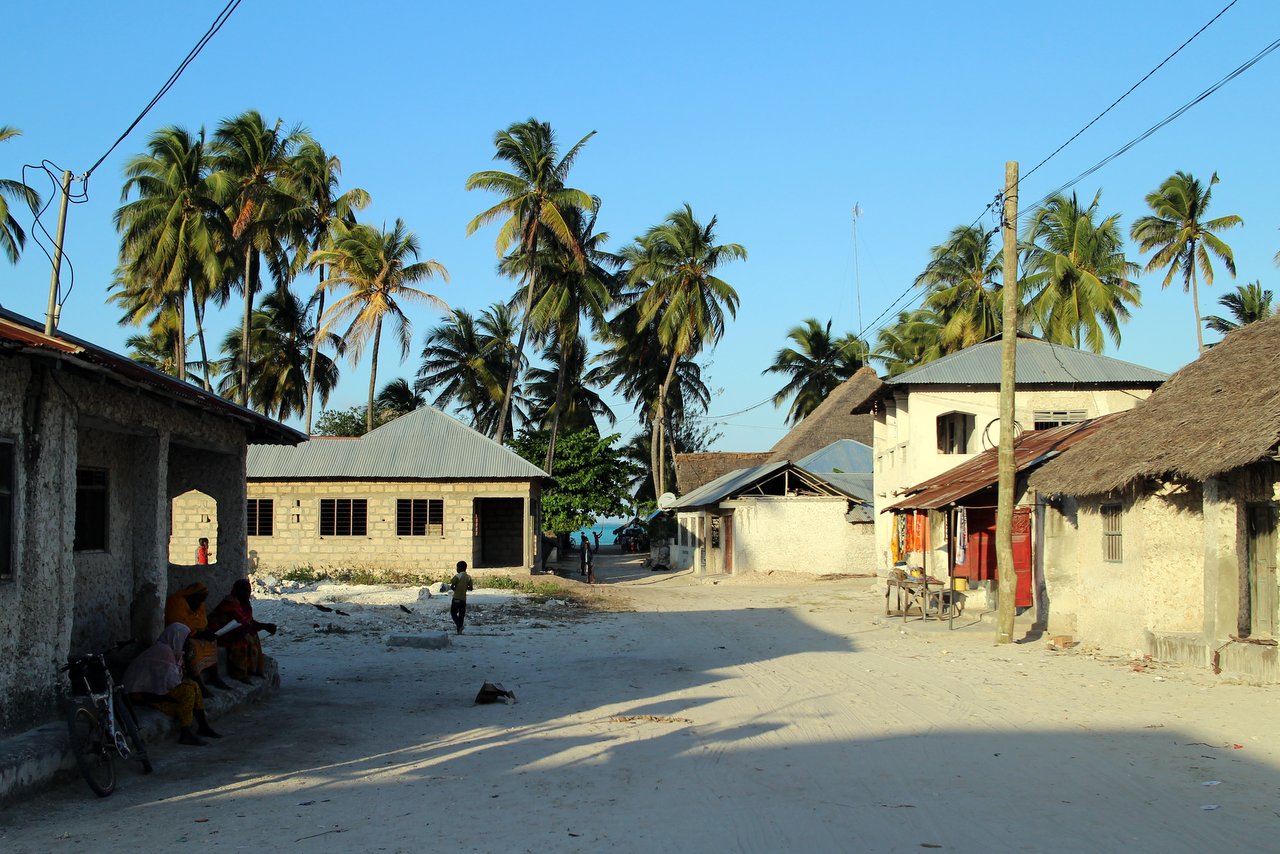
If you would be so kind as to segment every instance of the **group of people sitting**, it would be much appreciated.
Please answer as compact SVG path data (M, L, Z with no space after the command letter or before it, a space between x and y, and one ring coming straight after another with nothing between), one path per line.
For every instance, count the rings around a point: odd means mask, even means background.
M198 581L169 595L165 607L165 628L156 642L131 662L124 675L124 687L132 702L152 706L177 719L180 726L179 744L206 745L201 737L216 738L221 737L208 723L203 701L212 688L230 689L218 672L220 645L226 652L228 677L251 685L251 677L264 677L264 657L258 633L264 631L275 635L276 625L255 621L251 601L251 586L246 578L233 583L230 593L210 613L206 609L208 587Z

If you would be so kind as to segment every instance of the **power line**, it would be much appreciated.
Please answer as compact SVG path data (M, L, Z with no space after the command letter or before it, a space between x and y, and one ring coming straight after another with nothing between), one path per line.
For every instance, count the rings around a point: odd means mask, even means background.
M84 194L87 198L87 182L92 174L175 84L181 75L212 38L222 27L243 0L229 0L209 28L148 103L110 147L85 173L82 178L85 183Z

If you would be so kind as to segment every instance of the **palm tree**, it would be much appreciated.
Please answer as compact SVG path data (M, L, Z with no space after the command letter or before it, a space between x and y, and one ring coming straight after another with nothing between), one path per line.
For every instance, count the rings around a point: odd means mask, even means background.
M1134 221L1130 233L1142 252L1155 252L1142 271L1149 272L1168 267L1161 288L1168 287L1175 277L1181 275L1184 286L1192 295L1199 352L1204 352L1201 317L1198 302L1197 269L1208 287L1214 282L1211 254L1218 257L1233 277L1236 273L1232 249L1215 233L1243 224L1243 219L1235 214L1204 220L1211 201L1212 188L1219 180L1215 171L1206 187L1190 174L1179 171L1164 181L1158 189L1145 197L1153 213Z
M532 260L537 258L539 239L544 231L581 260L582 252L566 219L566 212L575 207L585 210L592 207L592 198L582 191L564 186L569 171L582 148L595 132L586 135L560 158L551 124L530 118L495 134L495 160L508 163L514 171L488 170L474 173L466 180L466 190L482 189L500 194L504 199L473 218L467 225L468 237L487 223L503 219L495 245L500 258L514 245L525 259L526 297L520 334L504 394L494 439L502 444L507 424L507 413L517 375L518 362L522 361L536 292L539 265Z
M174 377L178 377L178 367L175 362L175 354L180 350L174 341L178 334L177 312L172 307L153 314L146 334L135 334L128 337L125 342L129 356L132 360L151 368ZM208 366L197 363L191 363L184 366L188 381L192 379L198 371L207 371ZM207 385L207 379L201 376L201 383Z
M337 157L328 155L316 141L307 138L300 143L288 171L285 184L286 191L297 201L297 206L286 217L296 220L301 239L294 258L295 271L304 264L310 253L330 244L335 223L355 224L354 212L365 209L371 201L369 193L359 187L339 194L338 185L341 173L341 163ZM315 326L317 337L312 348L312 365L309 373L304 432L310 434L313 413L314 385L311 378L315 371L315 362L321 351L319 318L324 314L324 288L316 286ZM324 264L318 267L318 282L325 280Z
M926 306L912 311L901 311L895 324L881 330L878 337L878 346L872 357L883 364L889 377L895 376L917 366L941 357L949 352L942 344L944 322L935 311Z
M250 357L247 361L251 380L246 396L237 383L244 374L240 369L244 363L240 330L232 328L223 341L225 375L218 392L230 398L246 397L254 408L282 421L305 411L306 391L312 380L311 365L315 364L314 387L324 404L337 384L339 376L338 364L322 353L313 362L312 355L317 338L310 308L288 289L275 289L264 297L252 315ZM336 349L338 341L321 341Z
M419 256L420 246L417 238L398 218L390 231L361 224L348 227L340 223L335 226L332 245L315 251L310 257L309 266L328 265L331 276L322 283L325 288L348 287L352 291L333 304L322 319L323 330L328 333L334 325L349 318L350 322L341 337L353 363L358 361L369 338L373 343L367 413L367 428L373 430L377 365L382 327L389 319L397 335L402 359L407 357L411 340L411 325L399 302L424 302L448 313L449 307L439 298L411 286L439 275L446 283L449 278L446 268L436 260L408 263Z
M791 329L786 336L797 345L779 350L772 364L761 373L787 374L790 378L772 399L776 409L794 395L787 417L787 424L797 424L822 403L831 392L863 366L868 355L868 345L855 335L848 334L835 340L831 338L831 319L823 328L815 318L807 318L802 324Z
M999 282L1002 266L1000 257L993 247L996 230L973 226L961 226L954 229L945 242L932 248L930 260L925 269L915 280L916 285L927 289L924 306L933 311L940 319L939 342L946 352L954 352L987 339L1000 332L1002 312L1002 292Z
M596 390L607 385L605 367L598 365L588 368L587 341L580 335L570 347L561 343L558 331L550 337L542 353L543 359L553 367L549 368L532 367L528 372L525 385L531 402L530 419L544 429L556 430L557 425L567 434L589 427L600 434L598 419L607 420L610 426L616 423L615 415Z
M572 351L578 344L584 316L595 333L602 334L607 322L607 313L615 301L616 278L613 271L620 265L620 258L601 249L609 238L608 234L594 231L600 201L593 197L590 211L570 207L564 214L574 238L573 250L550 239L542 239L536 257L538 287L532 304L531 327L535 344L544 348L554 339L563 350L548 357L551 362L559 366L554 393L548 396L551 403L548 445L543 469L552 472L561 412L554 401L566 400L566 389L575 361ZM518 253L507 257L500 266L501 271L514 277L523 277L527 257ZM511 302L515 305L519 297L518 293Z
M1032 217L1025 240L1025 287L1029 295L1028 305L1047 340L1079 349L1085 344L1093 353L1103 353L1106 336L1118 347L1120 340L1119 325L1130 317L1130 307L1140 306L1140 287L1130 278L1137 275L1139 267L1125 258L1118 212L1097 223L1101 190L1087 207L1081 208L1076 194L1052 196Z
M41 201L39 194L32 188L20 181L11 179L0 179L0 247L11 263L16 264L25 243L25 233L9 208L9 199L21 201L34 213L38 211ZM10 126L0 125L0 143L19 136L21 131Z
M690 206L686 204L639 238L622 254L630 268L629 277L633 285L643 284L644 289L637 302L637 331L656 321L659 341L667 358L668 367L655 404L652 423L653 438L651 450L656 493L661 496L665 490L664 467L660 465L666 417L667 395L679 361L696 355L708 343L714 345L723 336L726 310L730 316L736 315L738 295L731 285L714 275L716 269L733 260L748 258L745 248L736 243L716 245L714 229L718 219L713 216L705 226L698 222Z
M202 363L209 363L203 325L204 308L212 290L223 276L219 242L229 227L220 205L221 176L212 175L202 128L196 135L178 126L167 126L151 134L146 152L131 159L125 166L126 179L121 192L122 205L115 213L114 222L122 237L120 253L121 276L116 283L131 282L126 288L148 290L151 305L171 304L176 310L177 333L174 337L176 376L185 380L186 304L189 294L194 310Z
M299 126L282 133L280 120L268 128L259 112L252 110L221 122L215 133L212 149L215 169L222 173L227 184L226 201L232 239L243 254L243 286L245 300L240 351L249 351L253 296L256 289L255 260L265 252L278 285L288 280L288 268L281 245L281 216L295 204L278 179L288 176L295 148L310 139ZM241 360L238 387L242 404L248 405L250 359Z
M406 414L426 405L425 397L417 391L403 378L397 378L385 384L376 397L376 402L380 410L393 412L399 415Z
M483 311L479 321L463 309L457 310L443 323L427 333L420 366L414 386L418 392L435 392L433 405L442 408L455 407L468 416L473 428L488 435L494 434L498 417L516 331L514 319L508 307L498 302ZM507 418L524 411L524 398L517 391Z
M1224 335L1238 328L1267 318L1276 314L1277 310L1272 307L1273 291L1263 288L1259 280L1236 288L1236 292L1225 295L1219 299L1219 303L1231 313L1230 319L1214 315L1204 317L1204 324L1209 329Z

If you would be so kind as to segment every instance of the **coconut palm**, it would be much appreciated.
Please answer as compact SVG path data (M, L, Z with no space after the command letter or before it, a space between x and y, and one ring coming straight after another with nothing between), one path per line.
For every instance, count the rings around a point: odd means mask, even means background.
M607 420L610 426L616 424L616 416L596 390L607 385L605 368L599 365L588 368L587 340L580 335L572 345L564 346L557 331L550 336L541 355L551 368L532 367L528 371L525 384L530 401L530 419L542 429L554 429L557 425L567 434L589 427L599 433L599 420Z
M285 215L294 222L299 245L295 247L294 272L300 271L310 253L330 244L335 223L355 224L354 213L367 207L372 198L364 189L356 188L340 193L338 187L341 174L341 163L337 157L328 155L316 141L305 138L299 145L283 183L286 191L298 204ZM315 372L314 363L321 351L319 318L324 314L325 290L317 285L315 293L316 340L311 350L313 363L308 373L308 388L304 431L310 435L313 412L314 385L311 379ZM324 282L325 266L319 265L317 282Z
M203 321L206 303L223 276L221 245L229 226L217 198L223 190L221 176L211 174L203 128L196 134L178 126L167 126L151 134L145 153L135 156L125 166L126 179L121 192L122 203L113 220L121 236L120 273L116 284L131 290L150 290L149 302L154 306L171 305L176 311L177 334L172 337L177 350L173 361L179 379L185 379L186 309L188 294L192 303L203 364L209 363Z
M396 413L400 415L406 414L426 405L426 398L412 387L405 378L397 378L385 384L375 399L379 409Z
M38 211L41 201L39 193L21 181L10 179L0 179L0 248L11 263L17 263L27 236L8 205L10 200L21 201L34 213ZM0 125L0 143L21 135L21 131L13 127Z
M526 260L522 270L526 283L526 294L521 329L503 397L494 439L501 444L505 434L512 394L529 331L540 265L535 263L540 239L544 234L571 251L576 259L581 259L582 251L566 218L566 212L575 207L586 210L592 207L592 198L582 191L565 186L569 171L582 148L595 132L587 134L560 158L551 125L532 118L495 134L495 159L509 164L513 171L488 170L474 173L466 180L466 190L482 189L501 194L502 200L473 218L467 225L468 236L489 222L504 220L496 241L497 255L502 258L513 245Z
M1178 171L1163 182L1159 188L1145 197L1153 213L1134 221L1130 233L1142 252L1155 252L1142 271L1147 272L1168 268L1161 287L1168 287L1175 277L1181 276L1184 286L1192 295L1199 352L1204 350L1201 317L1198 302L1198 279L1202 276L1206 286L1212 286L1214 274L1211 255L1220 259L1231 275L1236 275L1233 251L1216 233L1243 224L1243 219L1235 214L1205 220L1211 200L1212 188L1219 180L1215 171L1206 187L1190 174Z
M912 311L900 311L896 323L881 330L878 337L877 348L871 357L881 362L889 376L895 376L917 366L941 357L949 352L942 343L944 322L935 311L926 306Z
M478 320L464 310L456 310L444 323L428 331L415 384L416 391L435 393L433 405L442 408L454 407L468 416L473 428L488 435L493 435L499 413L516 332L516 325L511 310L500 302L484 310ZM525 404L522 396L518 391L507 414L509 418L516 414L523 416Z
M306 403L306 391L311 379L312 352L316 338L311 308L288 289L274 289L263 298L252 317L248 366L251 379L247 397L254 408L282 421L303 413ZM242 376L242 338L238 329L232 329L222 343L224 376L218 391L229 398L245 397L237 384ZM321 353L315 360L314 390L319 394L323 406L338 382L339 372L336 362ZM329 340L321 342L334 349L338 348L338 341Z
M1097 222L1101 190L1087 207L1080 206L1077 194L1052 196L1031 218L1025 240L1025 287L1034 321L1049 341L1081 349L1083 345L1096 354L1104 351L1106 337L1117 347L1121 339L1119 325L1130 317L1130 308L1140 306L1140 287L1130 278L1137 275L1139 266L1125 258L1119 212Z
M1224 335L1238 328L1270 317L1278 312L1272 305L1273 293L1270 289L1263 289L1259 280L1236 288L1234 293L1226 294L1217 301L1230 312L1230 318L1213 315L1204 318L1204 324L1209 329Z
M593 198L591 210L571 208L565 212L565 219L574 237L572 250L544 235L536 257L538 287L532 304L531 331L536 345L545 348L550 340L565 348L549 360L559 368L551 406L548 444L543 469L552 472L561 412L554 402L566 399L566 388L577 360L572 352L580 338L584 317L594 332L602 334L607 322L607 313L615 301L616 271L621 259L602 248L609 238L608 234L595 231L600 200ZM522 279L527 257L517 252L504 259L500 271ZM511 303L517 304L518 293Z
M221 122L215 132L212 150L214 167L227 183L226 208L231 224L231 237L243 260L242 284L244 296L241 352L251 349L250 333L253 298L260 277L254 274L264 253L278 285L287 283L289 268L282 245L283 215L297 204L278 180L288 176L295 150L309 138L299 126L282 132L280 120L268 128L259 112L251 110ZM237 384L243 405L248 405L250 357L239 362L241 374Z
M953 352L983 341L1000 332L1002 312L1002 291L999 283L1002 265L1000 257L993 247L996 230L973 226L961 226L954 229L945 242L932 248L930 260L925 269L915 280L915 284L927 290L924 305L935 313L941 322L938 333L939 341L945 352Z
M398 218L390 231L360 224L349 227L340 223L335 226L331 245L311 253L309 266L327 265L331 276L322 283L326 289L349 288L351 292L334 303L321 320L326 334L340 323L350 320L341 337L353 363L358 362L366 344L372 339L371 365L367 412L367 428L373 430L377 365L383 324L389 320L397 337L402 359L407 357L411 341L411 325L400 304L421 301L448 313L448 306L439 297L414 288L413 284L438 276L447 282L449 277L446 268L436 260L410 262L419 257L420 245L416 236Z
M725 327L725 313L736 315L738 295L731 285L715 275L715 271L726 263L747 258L747 251L739 243L717 244L714 230L718 219L714 216L704 225L698 222L690 205L686 204L666 217L662 224L652 227L623 253L633 285L643 284L643 292L637 301L637 332L654 321L667 363L667 370L656 400L652 419L655 489L659 496L665 491L664 467L660 465L666 416L667 395L679 360L694 357L705 345L719 342Z
M822 403L830 393L865 364L869 349L866 343L854 335L848 334L836 339L831 338L831 319L823 327L815 318L807 318L802 324L791 329L786 336L797 346L781 348L776 355L773 364L761 372L783 374L790 378L772 399L776 408L781 407L789 398L793 398L787 417L787 424L797 424Z
M152 315L146 334L135 334L128 337L125 342L130 359L171 376L178 376L178 368L174 360L179 349L174 342L178 327L176 310L169 308ZM193 361L184 366L187 380L207 385L204 375L209 366Z

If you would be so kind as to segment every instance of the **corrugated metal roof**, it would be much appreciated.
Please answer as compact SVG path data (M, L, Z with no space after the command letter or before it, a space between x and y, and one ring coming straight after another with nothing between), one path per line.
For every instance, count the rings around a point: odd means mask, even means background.
M1016 347L1016 377L1018 386L1100 384L1156 387L1169 378L1165 373L1109 357L1049 343L1040 339L1020 336ZM979 385L1000 385L1001 340L990 340L927 363L884 381L889 386L944 384Z
M906 497L880 511L936 509L952 505L972 494L995 484L998 479L998 448L992 448L940 475L904 490ZM1102 427L1127 413L1114 413L1078 423L1037 431L1026 432L1016 438L1014 451L1016 470L1021 471L1042 464Z
M427 406L400 417L359 438L315 438L296 448L254 445L248 450L247 475L250 479L307 479L330 478L353 479L497 479L528 480L548 477L544 471L513 452L441 411Z
M844 473L870 473L873 469L873 448L854 439L840 439L796 461L798 465L810 472L819 473L839 472Z
M675 509L686 509L715 504L754 485L788 468L819 483L824 483L847 497L866 501L870 501L870 487L864 490L866 494L847 488L836 479L845 476L812 472L786 460L735 470L679 498ZM850 486L859 486L855 482Z
M94 370L102 371L118 382L144 388L168 398L239 421L245 428L249 442L285 443L292 445L305 440L305 435L262 414L116 353L60 331L48 337L34 320L0 308L0 345L28 353L46 353L75 360Z
M868 472L859 473L853 472L849 473L841 472L837 473L815 472L815 475L853 497L871 504L874 500L874 475Z

